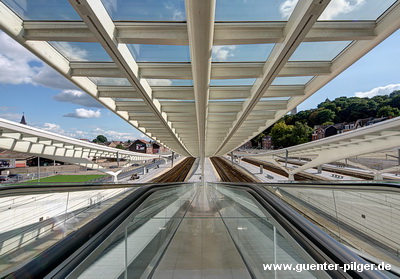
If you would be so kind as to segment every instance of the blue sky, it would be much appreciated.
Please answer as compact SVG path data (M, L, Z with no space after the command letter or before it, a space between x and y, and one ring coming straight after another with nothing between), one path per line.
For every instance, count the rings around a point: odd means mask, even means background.
M400 58L400 31L397 31L363 57L318 91L299 106L298 109L303 110L315 107L321 102L328 98L332 100L338 97L345 96L372 97L375 95L381 95L388 94L395 90L400 90L400 76L399 72Z
M72 137L93 139L100 133L113 140L124 140L145 137L141 133L84 93L6 35L0 31L0 117L14 121L20 121L23 111L29 125ZM299 106L299 110L312 108L327 98L332 99L342 96L350 96L371 97L378 94L387 94L400 88L400 76L397 69L400 64L400 30L390 37ZM248 18L253 10L266 2L263 0L217 0L216 20L279 20L287 18L297 1L293 0L281 0L273 3L274 18L262 18L262 16L271 17L272 13L261 13L253 14L254 18ZM393 0L374 1L370 0L332 0L331 6L321 19L344 19L351 16L361 19L374 18L382 12L379 8L389 5ZM265 61L273 46L272 44L258 45L222 46L214 47L212 60L216 62L237 61ZM190 61L189 48L181 46L146 46L130 45L136 51L135 56L138 61ZM98 44L78 43L52 43L68 58L76 60L110 61L109 57ZM186 16L182 7L183 0L166 0L160 9L161 18L167 20L185 20ZM142 8L147 10L151 14L151 7L159 0L133 1L124 0L119 2L127 5L144 3ZM156 85L191 85L193 81L153 80L149 83ZM251 84L255 81L249 80L216 80L211 83L215 85L238 83ZM340 46L331 44L329 53L318 53L323 61L324 55L334 55L346 43L340 43ZM312 45L301 46L299 51L311 51ZM113 17L130 17L130 14L119 14L114 12ZM28 14L24 16L34 18L43 14L39 12L37 15ZM321 48L314 46L313 55ZM61 14L54 12L53 17ZM236 15L240 9L240 18ZM113 8L110 3L109 10ZM322 49L328 49L327 45Z

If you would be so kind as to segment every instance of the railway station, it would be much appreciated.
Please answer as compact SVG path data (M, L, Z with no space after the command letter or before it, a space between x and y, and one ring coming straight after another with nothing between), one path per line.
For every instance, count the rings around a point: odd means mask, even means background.
M75 114L67 113L62 117L84 118L87 124L91 118L112 117L143 135L134 149L123 149L122 142L114 143L113 147L79 139L60 129L39 128L38 122L30 125L27 113L19 122L0 118L0 169L4 178L0 185L0 278L375 278L400 278L400 116L389 116L353 129L300 144L272 149L247 149L247 143L288 115L295 115L297 108L392 36L399 36L400 20L400 0L281 0L273 1L251 0L0 0L0 37L23 48L36 75L34 81L21 70L11 74L23 84L38 86L40 62L61 77L51 81L54 89L65 81L74 86L68 98L48 97L67 103L82 104L82 97L98 110L77 109ZM41 179L49 168L52 176L56 174L56 161L87 174L96 173L97 179L71 183L46 183ZM35 180L27 181L26 176L12 172L13 181L3 174L17 168L11 159L1 159L2 151L33 156L37 161ZM52 116L53 110L37 106L37 114ZM154 144L167 150L148 153L146 147ZM48 168L41 167L41 157L54 164ZM12 100L12 92L1 93L2 99ZM4 49L0 46L0 58L8 56Z

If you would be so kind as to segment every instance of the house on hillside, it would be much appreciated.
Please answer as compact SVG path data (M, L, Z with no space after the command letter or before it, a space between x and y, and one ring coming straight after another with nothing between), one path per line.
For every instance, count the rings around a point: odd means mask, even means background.
M371 117L369 118L358 119L355 123L355 129L361 128L367 126L368 121L372 120L373 118Z
M272 143L272 137L270 136L264 136L262 139L262 148L265 149L271 149L273 148Z
M327 126L316 126L315 125L314 130L312 134L312 141L321 139L325 137L325 127Z
M145 140L140 139L136 139L138 140L133 141L131 145L128 148L129 151L136 152L144 153L149 154L153 154L153 145L149 142Z
M328 126L315 126L312 135L312 140L316 140L331 136L342 133L358 129L364 127L379 123L388 119L390 118L386 117L376 118L371 117L369 118L359 119L357 120L358 121L346 123L348 122L339 123Z
M388 119L390 118L387 117L383 117L379 118L373 118L369 120L366 124L366 126L368 126L379 123Z
M108 147L112 147L115 148L120 145L123 145L123 142L121 141L112 141L106 144Z

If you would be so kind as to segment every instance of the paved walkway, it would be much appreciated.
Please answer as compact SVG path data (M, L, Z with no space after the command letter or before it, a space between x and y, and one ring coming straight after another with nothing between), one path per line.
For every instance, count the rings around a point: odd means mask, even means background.
M218 182L219 180L214 168L209 158L206 158L205 161L205 167L204 171L205 181L208 182ZM192 176L188 181L189 182L197 182L201 181L201 164L199 163L197 168L196 170Z

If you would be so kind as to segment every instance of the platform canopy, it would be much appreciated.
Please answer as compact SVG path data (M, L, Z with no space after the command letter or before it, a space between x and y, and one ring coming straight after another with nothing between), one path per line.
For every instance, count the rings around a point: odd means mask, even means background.
M400 28L400 2L392 0L285 0L106 0L1 0L0 5L0 28L110 110L154 140L185 156L204 157L222 155L234 149L264 130L330 81L394 32Z
M243 157L252 157L261 159L280 165L276 162L292 158L304 159L308 161L300 167L288 171L289 174L295 174L307 169L319 166L326 163L334 162L349 158L381 151L393 148L399 147L400 139L400 117L396 117L373 125L367 126L351 131L343 133L306 143L282 149L259 153L260 154L242 154L236 156ZM398 166L394 169L400 169Z
M147 154L122 150L64 136L59 135L48 131L32 127L0 118L0 149L4 149L19 152L33 154L42 157L59 161L78 165L112 174L115 174L107 169L96 163L99 158L115 159L116 161L123 160L126 164L130 166L131 162L155 159L162 157L158 154Z

